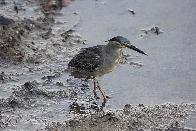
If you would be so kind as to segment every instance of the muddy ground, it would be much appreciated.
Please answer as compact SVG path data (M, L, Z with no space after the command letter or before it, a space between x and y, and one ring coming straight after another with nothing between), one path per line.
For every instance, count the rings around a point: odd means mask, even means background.
M111 35L120 35L113 32L118 32L124 36L122 29L127 33L122 23L120 24L114 22L108 27L102 27L105 29L115 31L100 37L104 31L99 27L105 22L98 22L95 20L90 21L89 14L90 10L100 8L111 5L116 8L115 2L98 0L84 2L75 0L67 7L63 7L61 1L54 1L51 7L46 9L47 0L42 1L36 0L21 0L17 1L7 0L0 0L0 92L0 130L44 130L48 131L65 130L71 130L75 131L84 130L112 130L151 130L192 131L196 130L196 118L195 87L195 81L187 76L188 81L181 80L184 82L178 84L163 82L158 84L164 86L156 94L157 87L152 87L159 81L148 80L146 87L151 84L151 88L145 88L146 78L146 74L141 75L140 71L152 73L153 78L157 75L162 75L156 67L155 61L149 62L151 60L157 59L150 54L149 57L144 57L133 54L132 56L126 51L119 67L116 71L120 70L122 72L112 72L108 77L104 76L102 85L104 90L111 98L104 104L102 97L99 92L99 98L94 98L92 85L92 81L81 81L70 76L66 69L69 61L82 47L92 46L92 43L104 42ZM132 34L137 40L144 39L149 41L150 36L156 37L155 40L160 36L167 33L167 31L155 25L147 26L144 30L134 25L131 30L140 30L136 37L136 31ZM137 70L135 77L143 76L145 79L141 77L139 84L132 83L132 87L137 87L137 89L131 88L129 93L130 84L121 84L130 80L126 77L119 81L118 73L125 75L121 68L130 69L131 65L134 74ZM127 1L123 1L121 7L124 7L117 15L118 18L127 15L132 19L140 19L139 12L133 10L125 7ZM177 86L185 83L190 83L186 90L178 86L182 90L181 94L186 93L185 95L179 96L180 90L178 94L168 92L174 91ZM151 48L146 49L151 45L144 46L148 53L154 53ZM98 19L100 12L94 12ZM110 18L110 15L105 15L104 19ZM191 68L194 76L194 70L192 66L186 66ZM165 88L163 83L167 83L168 88ZM135 7L138 11L141 9L136 6ZM120 27L115 29L112 25ZM150 72L155 69L156 73ZM174 89L170 90L172 84ZM157 62L161 69L161 64ZM187 89L192 89L189 93ZM86 5L85 10L82 8ZM148 65L152 66L147 69ZM166 91L161 94L162 90ZM142 47L142 43L138 46ZM148 61L143 60L148 58Z

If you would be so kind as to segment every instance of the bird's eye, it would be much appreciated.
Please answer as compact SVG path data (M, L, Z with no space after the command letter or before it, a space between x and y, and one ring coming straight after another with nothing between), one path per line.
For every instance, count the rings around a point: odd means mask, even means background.
M125 46L125 43L123 42L120 44L123 46Z

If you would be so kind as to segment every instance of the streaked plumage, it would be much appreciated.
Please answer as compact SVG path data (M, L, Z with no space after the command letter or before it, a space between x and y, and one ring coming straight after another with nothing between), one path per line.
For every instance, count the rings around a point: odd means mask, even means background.
M107 73L111 72L119 63L122 56L122 48L124 48L126 47L134 50L145 55L147 55L145 53L134 46L132 45L128 39L121 36L118 36L108 40L110 42L106 45L99 45L87 48L83 48L77 55L73 57L71 61L69 62L68 66L69 72L70 70L71 75L77 78L81 78L94 79L94 94L96 90L96 82L97 82L99 90L100 90L104 98L105 101L106 99L106 97L103 92L101 88L101 87L96 79L96 77L100 77Z

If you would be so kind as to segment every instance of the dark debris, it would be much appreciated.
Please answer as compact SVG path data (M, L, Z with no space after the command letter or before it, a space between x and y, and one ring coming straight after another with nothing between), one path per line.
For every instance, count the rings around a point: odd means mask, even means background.
M155 35L160 35L158 34L163 33L162 29L161 31L159 27L155 26L156 27L152 27L151 29L144 30L140 30L142 31L146 34L148 35L152 33L157 34ZM142 34L141 36L143 36Z
M6 4L5 0L0 0L0 4L3 5L5 5Z
M0 24L3 25L8 25L12 23L12 20L4 17L2 16L0 16Z

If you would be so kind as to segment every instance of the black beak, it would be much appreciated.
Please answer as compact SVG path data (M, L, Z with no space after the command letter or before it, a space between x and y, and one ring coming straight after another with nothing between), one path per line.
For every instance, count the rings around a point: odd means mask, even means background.
M128 43L124 46L126 46L128 48L138 52L142 54L146 55L148 55L136 47Z

